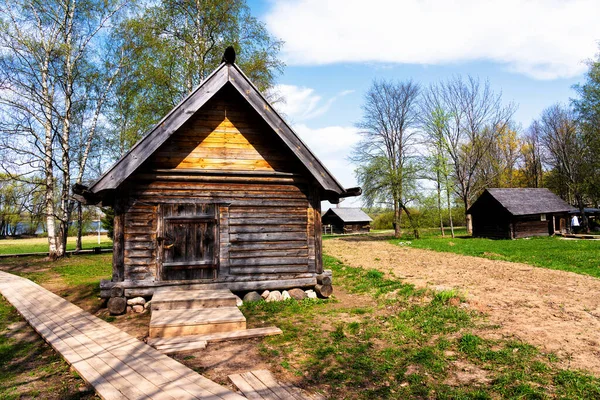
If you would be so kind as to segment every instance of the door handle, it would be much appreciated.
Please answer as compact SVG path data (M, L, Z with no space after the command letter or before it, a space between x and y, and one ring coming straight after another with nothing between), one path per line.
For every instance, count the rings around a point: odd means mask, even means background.
M164 250L165 249L169 249L173 247L174 245L174 243L167 245L163 245Z

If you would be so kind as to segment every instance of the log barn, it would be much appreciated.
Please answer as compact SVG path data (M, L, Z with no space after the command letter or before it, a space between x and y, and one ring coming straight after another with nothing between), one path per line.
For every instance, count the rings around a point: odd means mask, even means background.
M324 213L322 219L322 226L329 226L332 233L342 234L347 233L351 233L370 232L370 224L372 220L366 213L359 208L341 207L336 208L331 208Z
M472 215L473 225L473 236L504 239L512 239L535 236L548 236L560 232L565 233L569 228L570 220L569 213L577 210L546 188L489 188L484 191L467 212Z
M338 203L341 198L360 195L360 188L345 189L330 173L261 94L233 61L225 61L90 187L78 187L76 192L89 203L113 206L115 211L112 279L101 283L102 297L119 296L151 296L158 287L185 285L189 288L247 290L280 289L315 286L323 273L321 246L321 200Z

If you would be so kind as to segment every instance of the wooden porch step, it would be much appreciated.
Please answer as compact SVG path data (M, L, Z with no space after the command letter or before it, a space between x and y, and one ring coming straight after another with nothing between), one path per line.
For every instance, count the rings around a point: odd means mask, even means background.
M236 296L228 289L220 290L165 290L157 291L153 296L151 303L151 311L162 310L182 309L205 308L230 307L236 307Z
M203 349L207 346L207 341L195 341L193 342L176 343L171 345L158 346L154 348L163 354L170 354L187 351L191 351Z
M194 335L166 338L149 338L147 341L148 344L158 349L175 345L197 342L203 342L208 343L219 342L238 339L244 339L268 336L282 334L281 328L273 327L265 327L228 332L223 332L201 335Z
M321 395L316 393L312 394L306 392L290 384L282 383L276 380L276 379L269 370L257 370L240 374L233 374L228 376L231 382L249 399L288 400L324 400L325 398Z
M216 308L178 309L157 310L152 312L149 330L149 338L164 337L171 337L189 335L196 335L223 332L228 332L246 329L246 319L237 307L220 307Z

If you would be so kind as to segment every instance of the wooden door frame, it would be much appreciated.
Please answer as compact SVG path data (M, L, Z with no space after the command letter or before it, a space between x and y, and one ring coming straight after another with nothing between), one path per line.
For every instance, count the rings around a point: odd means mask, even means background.
M213 234L214 238L213 259L213 277L210 279L196 279L190 280L187 282L205 282L209 280L216 281L219 275L220 263L220 208L223 204L215 202L182 202L181 205L202 205L202 204L214 206L214 230ZM164 253L165 225L164 204L159 203L157 206L157 211L156 258L156 279L159 281L168 281L178 282L175 280L171 280L165 279L165 272L163 264L164 260Z

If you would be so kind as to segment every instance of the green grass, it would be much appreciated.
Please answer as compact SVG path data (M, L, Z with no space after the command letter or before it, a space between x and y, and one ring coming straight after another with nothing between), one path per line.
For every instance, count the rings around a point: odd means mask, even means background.
M600 380L583 372L559 369L556 364L559 360L552 354L545 354L533 346L514 340L487 340L477 335L479 327L486 326L485 316L461 307L462 294L455 291L434 292L419 290L379 271L350 267L331 257L324 256L325 267L332 269L336 288L342 288L358 297L360 305L352 304L347 307L334 299L245 304L243 310L250 326L273 324L283 329L283 335L266 338L261 348L262 356L302 379L301 386L324 389L330 398L366 399L391 398L479 399L512 398L516 399L575 398L600 398ZM467 383L453 380L454 371L462 371L465 365L482 373L482 379Z
M497 240L469 237L464 230L457 232L458 236L453 239L449 237L441 238L438 230L424 231L423 237L417 240L408 235L400 238L391 240L392 243L410 247L486 258L491 259L525 263L535 266L590 275L596 277L600 277L600 241L584 240L565 240L558 237L538 237L525 239L507 240Z
M48 238L29 238L27 239L0 239L0 254L15 254L41 252L48 252ZM97 236L86 236L82 237L82 249L91 249L95 247L112 248L112 240L103 235L101 238L101 242L98 246ZM75 237L68 237L67 250L74 250L76 239Z

